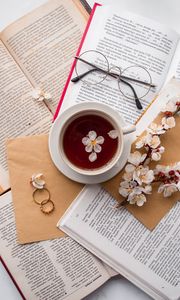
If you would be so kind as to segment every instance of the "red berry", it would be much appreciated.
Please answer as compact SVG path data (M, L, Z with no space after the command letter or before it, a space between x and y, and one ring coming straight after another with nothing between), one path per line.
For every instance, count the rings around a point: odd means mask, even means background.
M169 171L169 175L172 176L176 175L175 174L175 172L176 171L173 170Z
M166 111L165 114L168 118L169 117L173 115L173 113L169 111Z
M158 175L160 177L165 177L165 174L163 172L159 172Z
M180 106L180 101L176 102L176 105L179 106Z
M175 175L174 180L176 183L179 181L179 177L177 176L176 177Z

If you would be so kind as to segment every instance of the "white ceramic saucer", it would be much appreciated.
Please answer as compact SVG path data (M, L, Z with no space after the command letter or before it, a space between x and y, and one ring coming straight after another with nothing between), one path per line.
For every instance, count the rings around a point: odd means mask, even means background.
M70 168L64 161L60 156L58 147L57 147L55 142L59 133L59 128L62 122L61 116L59 116L54 123L50 131L49 138L49 149L51 157L55 165L59 171L69 178L77 182L83 183L86 184L95 184L103 182L108 180L115 176L124 166L127 161L130 151L132 140L132 134L128 134L124 136L124 148L120 158L118 162L111 169L106 172L102 174L90 176L88 175L83 175L78 173ZM120 115L119 116L119 121L123 128L127 125L124 121Z

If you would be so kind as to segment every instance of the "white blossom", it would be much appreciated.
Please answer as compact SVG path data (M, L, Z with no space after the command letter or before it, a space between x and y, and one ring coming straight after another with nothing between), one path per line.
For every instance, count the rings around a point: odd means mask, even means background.
M159 137L155 135L153 136L150 134L149 133L146 137L146 144L150 147L154 149L158 147L159 146L161 142L160 143L160 139Z
M139 149L143 147L144 147L144 146L146 142L146 136L143 136L140 140L136 142L136 148Z
M92 154L89 155L89 160L92 162L96 160L97 158L97 153L100 153L102 149L101 144L105 143L104 142L104 137L100 136L97 136L97 133L94 131L88 131L90 132L86 136L82 138L82 142L85 146L85 151Z
M161 121L161 122L163 126L166 130L171 128L175 127L176 124L175 119L174 117L163 117Z
M131 182L125 181L123 181L120 183L119 192L122 196L126 198L132 191L133 187L130 183Z
M141 206L143 206L146 201L146 198L144 194L138 194L140 195L135 194L131 194L128 198L127 201L131 204L135 204L140 207Z
M45 92L41 89L39 88L35 88L32 92L31 94L33 98L39 102L46 100L48 101L52 99L50 98L52 98L50 93Z
M160 139L157 135L153 135L150 133L148 133L148 134L140 139L136 144L136 148L139 149L147 145L152 148L154 149L158 147L160 144Z
M134 180L140 185L144 184L142 183L149 184L154 180L154 174L153 170L149 170L149 167L144 167L140 165L140 166L137 167L133 173L133 180Z
M177 110L177 106L176 103L180 101L180 96L176 96L174 97L163 107L161 111L164 112L169 112L173 113Z
M174 193L178 191L180 191L180 183L176 184L177 183L171 183L167 184L161 184L158 189L158 193L162 193L163 192L164 197L169 197Z
M162 173L168 177L169 177L169 173L170 171L174 171L176 176L179 178L180 178L180 162L178 162L173 165L168 166L160 165L156 165L156 168L154 170L154 174L156 175L161 172Z
M160 147L156 149L153 149L151 153L151 159L155 161L159 161L161 158L161 154L164 153L165 149L163 146Z
M123 197L127 198L127 201L131 204L135 204L139 206L141 206L146 202L146 198L144 194L150 194L152 190L152 186L148 185L144 187L137 186L137 184L136 183L132 181L132 182L123 181L120 185L119 192Z
M131 152L128 158L128 162L129 162L134 165L137 166L144 161L147 156L146 152L145 154L142 154L138 151L136 151L132 153Z
M143 205L146 201L146 195L145 197L144 193L146 194L150 194L152 190L152 187L148 185L144 187L137 186L133 188L135 189L132 189L132 191L129 195L127 199L127 201L131 204L136 204L138 206L143 206Z
M153 135L160 135L165 133L166 132L163 127L162 125L158 125L155 123L151 123L151 124L147 130L147 132L148 132Z
M43 178L43 174L41 173L37 173L39 174L33 174L31 178L31 182L34 187L38 189L43 189L45 184L45 182Z

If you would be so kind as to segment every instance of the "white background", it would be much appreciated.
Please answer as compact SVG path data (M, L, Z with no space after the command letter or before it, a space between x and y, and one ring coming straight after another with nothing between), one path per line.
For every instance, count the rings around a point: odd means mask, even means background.
M165 24L180 33L180 0L110 0L102 0L98 3L102 3L118 4L122 10L129 10L136 13L153 19ZM86 300L150 300L151 298L122 277L119 276L112 279L86 298ZM32 10L45 2L45 0L0 0L0 30L1 30L14 21ZM1 264L0 265L0 300L20 300L22 299L15 287L9 276ZM94 2L93 0L88 0L89 4L92 6ZM63 0L66 1L71 1L69 0Z

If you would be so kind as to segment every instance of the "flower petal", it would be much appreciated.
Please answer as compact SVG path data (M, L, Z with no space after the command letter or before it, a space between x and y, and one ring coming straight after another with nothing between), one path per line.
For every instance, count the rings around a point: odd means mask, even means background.
M116 139L118 136L118 131L116 130L112 130L108 132L109 137L113 139Z
M89 153L90 152L92 152L93 148L92 144L88 144L85 148L85 151Z
M31 93L32 97L36 100L38 100L41 94L41 90L38 88L34 89Z
M143 147L144 145L144 138L140 139L137 143L136 141L136 148L139 149Z
M85 146L86 145L90 144L91 141L90 140L88 137L84 137L83 139L82 137L82 142Z
M94 131L89 131L88 136L89 137L91 141L95 140L97 136L97 133Z
M142 193L138 198L136 202L137 206L139 206L139 207L144 205L145 201L146 203L146 198Z
M148 185L147 184L143 190L144 193L149 194L152 192L152 186Z
M93 150L97 153L100 153L102 149L102 148L99 144L95 144L93 149L95 149Z
M128 158L128 162L129 162L134 165L137 166L138 166L141 160L141 153L138 151L136 151L132 153L131 152Z
M129 194L129 193L128 189L121 187L119 189L119 194L126 198Z
M131 164L127 164L125 168L125 171L128 173L130 173L134 171L135 170L135 166Z
M151 139L152 140L149 140L148 144L151 148L155 149L156 148L160 145L161 142L159 137L155 135L156 136L152 136Z
M161 155L160 152L153 152L151 156L152 160L157 161L159 161L161 159Z
M104 138L103 136L98 136L96 139L96 143L99 144L103 144L105 139Z
M51 100L52 98L51 94L46 92L45 91L44 96L45 100Z
M31 178L31 182L34 187L38 189L42 189L44 187L45 183L44 179L43 178L43 174L41 173L37 173L39 174L33 174Z
M97 154L94 152L93 152L88 156L90 157L88 157L90 162L94 162L97 158Z

